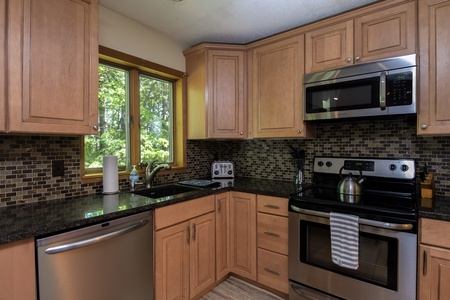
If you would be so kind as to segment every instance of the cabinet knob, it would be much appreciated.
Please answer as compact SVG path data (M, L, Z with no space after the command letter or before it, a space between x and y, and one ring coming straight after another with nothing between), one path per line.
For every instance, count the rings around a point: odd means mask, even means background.
M353 60L349 57L347 57L345 61L348 63L349 63Z
M239 134L242 135L244 134L243 131L240 131Z
M421 129L427 129L428 126L426 124L422 124L421 127Z
M98 127L99 126L95 125L93 126L93 130L98 131Z
M356 56L355 59L355 61L359 61L360 60L360 56Z
M302 129L298 129L297 131L298 133L302 133Z

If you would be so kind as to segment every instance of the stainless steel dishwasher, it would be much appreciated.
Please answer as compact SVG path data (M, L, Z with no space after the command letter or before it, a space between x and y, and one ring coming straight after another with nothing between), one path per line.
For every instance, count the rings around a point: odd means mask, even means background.
M154 298L153 279L153 232L152 211L130 216L52 236L38 239L37 244L38 292L40 300L131 300L150 300Z

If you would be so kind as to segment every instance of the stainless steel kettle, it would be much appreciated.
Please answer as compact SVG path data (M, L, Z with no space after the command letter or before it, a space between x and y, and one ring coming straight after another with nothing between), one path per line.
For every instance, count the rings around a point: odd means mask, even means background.
M342 173L344 166L340 169L339 173L341 177L341 180L338 185L337 188L338 195L341 202L354 203L359 203L361 196L363 193L363 187L362 183L363 183L365 179L362 175L362 171L359 169L359 178L355 178L352 173L348 173L348 175L344 177Z

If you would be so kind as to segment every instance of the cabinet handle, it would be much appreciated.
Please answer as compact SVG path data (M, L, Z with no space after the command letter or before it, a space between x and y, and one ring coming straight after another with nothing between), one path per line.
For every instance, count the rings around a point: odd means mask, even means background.
M275 209L280 209L280 207L276 205L269 204L265 203L267 204L264 204L264 207Z
M187 243L190 244L190 227L188 224L187 229Z
M427 274L427 253L424 249L423 254L423 276L426 276Z
M219 200L221 200L219 196L218 201L218 211L220 214L221 210L221 201Z
M280 273L267 267L265 267L264 270L275 275L280 276Z
M349 63L353 60L349 57L347 57L345 61L348 63Z
M297 131L298 133L302 133L302 129L298 129Z
M96 125L94 125L93 128L94 131L98 131L98 126Z
M421 127L421 129L427 129L428 126L426 124L422 124Z
M193 227L193 234L192 235L193 241L195 241L196 235L196 225L194 222Z
M359 61L360 60L360 56L356 56L355 59L355 61Z
M264 234L269 235L275 237L280 237L280 235L276 233L267 231L264 231Z
M239 131L241 132L238 134L243 135L244 134L243 131Z

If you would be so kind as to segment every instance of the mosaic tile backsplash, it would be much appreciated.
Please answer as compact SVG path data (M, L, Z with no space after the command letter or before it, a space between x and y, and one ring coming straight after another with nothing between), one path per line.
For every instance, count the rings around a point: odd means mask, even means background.
M192 178L210 177L210 163L215 160L230 160L234 162L237 176L288 181L294 181L295 171L295 163L291 155L289 145L306 151L305 180L311 180L312 159L316 155L324 155L366 157L394 157L415 158L419 167L426 163L430 171L434 173L438 196L450 196L450 137L421 137L416 135L416 120L409 119L392 120L363 121L353 121L334 123L317 124L317 138L312 140L294 139L259 139L239 141L187 141L187 171L156 175L156 183L172 182ZM40 136L19 136L1 135L0 140L0 206L13 205L62 198L71 198L91 194L102 193L102 183L82 184L80 177L80 137ZM65 176L52 177L51 169L53 160L65 160ZM120 186L122 190L128 189L127 180L120 180Z

